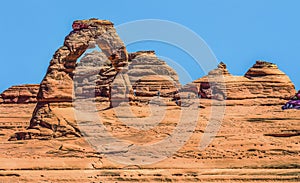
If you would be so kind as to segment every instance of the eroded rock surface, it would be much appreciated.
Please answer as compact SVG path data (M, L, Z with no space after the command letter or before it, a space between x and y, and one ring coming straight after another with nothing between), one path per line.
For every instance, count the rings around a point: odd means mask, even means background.
M111 22L92 19L74 22L72 31L61 48L55 53L39 91L39 85L24 85L11 87L0 96L0 163L1 167L0 182L100 182L140 181L147 182L255 182L259 181L268 182L299 182L300 129L299 114L297 110L281 111L280 100L288 99L295 93L294 86L290 80L275 64L259 61L243 76L234 76L229 73L224 63L220 63L217 69L210 71L209 75L185 86L179 88L178 77L175 71L164 62L158 59L153 51L144 51L127 54L125 48L115 33ZM175 152L161 161L153 164L135 165L127 165L109 158L113 154L124 153L131 163L137 156L129 156L125 153L140 145L147 146L176 136L176 129L182 120L189 127L196 124L187 141ZM96 102L91 106L82 106L97 114L109 134L130 143L130 145L122 147L112 145L112 140L105 138L99 129L100 125L87 125L92 132L108 145L99 150L87 142L93 135L82 138L68 138L72 137L81 137L82 133L78 126L81 122L86 123L90 121L76 121L74 115L74 101L83 99L83 105L85 100L90 98ZM115 108L104 108L113 99L124 100L124 96L131 100L138 101L158 95L158 90L160 95L146 105L120 105ZM178 100L196 101L206 105L200 109L191 107L187 110L182 106L168 105L164 102L173 97ZM222 100L226 99L226 109L219 127L210 120L225 109L223 105L210 106L211 100L205 98ZM212 133L206 130L209 125L219 130L205 149L199 148L199 144L206 140L204 135ZM169 147L161 146L153 152L162 150L163 154L179 142L181 136L177 136ZM98 44L102 51L95 51L86 54L78 61L79 57L89 48L93 48ZM139 152L138 156L145 156L147 161L158 157L151 153ZM145 128L153 125L149 122L158 122L154 128ZM102 35L102 39L96 39L91 35ZM33 110L33 114L29 129L25 130L28 125ZM198 93L203 99L196 99ZM247 104L243 106L235 106L240 103ZM114 148L122 150L114 152ZM143 131L135 127L142 127ZM165 110L161 110L164 104Z
M21 85L13 86L4 91L0 96L0 104L3 103L7 103L5 104L12 103L35 103L37 102L36 97L39 89L39 85L37 84L24 84L26 85Z
M128 73L129 78L132 85L133 90L135 90L135 95L139 97L151 97L159 95L161 96L173 98L174 92L180 88L179 78L175 70L168 66L164 61L157 58L154 51L139 51L141 52L136 52L134 57L129 64Z
M295 88L289 77L284 73L278 69L277 65L268 62L262 61L257 61L248 71L244 76L234 76L229 73L224 63L221 63L218 68L210 72L209 75L199 79L193 82L197 85L203 98L218 98L232 100L255 99L282 99L286 100L295 94Z
M121 100L119 102L127 100L127 102L133 100L137 101L148 100L144 98L156 96L159 92L161 97L173 97L175 92L180 86L177 73L163 61L157 58L154 51L141 51L129 54L128 68L121 71L123 72L117 72L110 61L105 56L102 52L94 51L84 56L77 65L74 78L75 84L75 89L76 97L96 97L98 102L108 102L112 93L112 100L117 103L117 100ZM123 92L127 90L127 94ZM127 82L127 86L124 85ZM125 81L125 79L129 80Z
M41 82L39 92L37 98L37 105L34 111L32 119L31 118L29 129L47 130L49 131L44 134L58 136L64 136L69 134L77 136L80 136L77 129L72 107L73 93L73 78L77 60L87 49L91 49L98 46L112 64L113 68L117 71L122 70L123 67L127 65L128 59L128 55L124 44L119 37L116 32L113 25L110 21L104 20L91 19L89 20L78 20L73 23L73 29L67 37L65 38L64 45L57 50L53 56L43 81Z
M80 136L80 132L78 128L72 102L77 99L81 98L95 98L95 100L102 102L110 102L109 106L118 105L125 100L134 100L137 96L144 97L150 97L158 94L164 97L172 98L179 85L177 73L163 61L158 59L153 51L144 51L128 54L124 45L118 36L111 22L93 19L88 20L78 21L73 22L73 31L65 38L64 45L56 51L51 61L46 75L41 83L37 99L37 105L35 109L28 129L34 129L39 131L38 135L42 134L47 137L72 136ZM93 49L97 46L102 50L88 53L81 57L88 49Z
M154 96L165 97L167 102L172 102L180 105L182 99L203 98L234 101L239 101L251 100L249 104L257 103L257 98L261 105L277 104L279 100L289 99L295 92L294 86L288 77L274 64L267 62L259 61L243 76L234 76L229 73L225 64L220 62L217 69L211 71L208 75L182 87L180 86L176 72L163 61L157 58L154 51L141 51L133 53L127 53L125 46L117 34L111 22L104 20L92 19L88 20L78 20L73 23L73 29L65 39L63 46L58 49L53 56L45 76L38 89L23 89L10 89L1 95L0 102L38 102L33 112L28 129L28 133L23 136L48 138L66 136L81 136L80 130L77 125L73 102L78 99L92 98L97 102L101 102L108 107L116 106L125 101L143 102L151 100ZM90 49L94 49L98 46L102 50L85 53ZM267 103L260 99L268 99ZM35 99L36 91L39 91Z

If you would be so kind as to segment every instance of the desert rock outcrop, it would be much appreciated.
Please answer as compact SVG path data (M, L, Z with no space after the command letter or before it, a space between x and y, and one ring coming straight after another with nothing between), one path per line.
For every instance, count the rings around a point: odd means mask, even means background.
M159 92L159 95L172 98L174 94L180 87L178 76L175 70L168 66L165 62L161 60L156 56L154 51L142 51L134 53L134 57L129 64L128 70L128 74L131 84L136 96L145 97L151 97L156 96Z
M65 38L64 45L56 51L51 61L46 75L40 85L39 92L37 96L37 105L34 111L30 124L29 129L35 129L46 136L53 137L66 136L71 135L76 136L80 136L80 132L77 126L74 114L74 107L72 103L75 98L95 97L97 101L110 102L110 107L114 103L118 104L126 99L132 100L134 93L142 97L147 97L156 95L158 91L164 96L172 98L174 93L179 85L177 73L163 61L158 59L153 51L144 51L128 54L124 44L118 36L111 22L94 19L89 20L75 21L73 24L73 31ZM101 50L101 52L95 50L91 53L83 54L89 49L94 49L97 45Z
M37 84L27 84L23 85L19 85L13 86L5 90L0 96L0 103L35 103L37 102L36 97L39 89L39 85Z
M55 52L48 68L46 75L41 83L37 99L37 105L34 111L30 124L29 129L36 129L43 130L47 129L51 132L55 132L56 136L64 136L68 134L72 134L76 136L80 135L75 122L72 110L73 90L73 78L77 60L87 49L91 49L98 46L110 61L116 71L122 70L123 67L127 65L128 59L128 55L124 44L119 37L116 32L113 25L110 21L104 20L91 19L89 20L78 20L73 23L73 29L67 37L65 38L64 45ZM62 115L65 113L70 115ZM49 134L47 131L45 134Z
M268 62L262 61L257 61L247 72L244 76L234 76L229 73L224 63L219 64L218 68L212 71L206 76L195 81L194 82L197 86L203 98L216 98L216 95L222 95L223 99L232 100L255 99L288 99L295 94L295 88L293 84L287 75L278 69L277 65ZM222 87L217 83L223 83ZM219 77L215 77L216 74Z
M141 51L133 53L127 53L126 48L124 44L117 34L111 22L104 20L91 19L89 20L81 20L73 22L73 29L65 39L64 45L55 52L48 68L47 72L38 89L37 86L27 94L24 94L25 89L19 89L19 94L10 89L1 95L0 102L37 102L28 129L32 129L38 131L38 136L56 137L65 136L81 136L75 118L73 101L77 98L91 97L100 102L110 102L110 108L114 102L117 106L125 100L144 101L149 101L149 98L158 95L168 98L168 101L179 102L180 98L196 98L197 96L203 98L211 98L221 100L225 99L239 101L246 99L254 100L252 99L289 99L295 92L294 86L288 77L274 64L262 61L257 61L255 65L243 76L234 76L229 73L225 64L221 62L217 68L209 72L209 74L185 86L181 87L179 83L178 76L174 70L156 56L154 51ZM84 54L89 49L94 49L98 46L102 50ZM34 97L38 91L37 98ZM31 137L36 136L31 133ZM192 97L190 93L194 93Z

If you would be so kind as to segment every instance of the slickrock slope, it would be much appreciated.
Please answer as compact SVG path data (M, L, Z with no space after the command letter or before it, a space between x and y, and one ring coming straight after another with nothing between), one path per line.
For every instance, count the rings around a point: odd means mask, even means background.
M7 103L5 104L12 103L35 103L37 102L36 97L39 89L39 85L35 84L24 84L26 85L21 85L13 86L4 91L0 96L0 103Z
M210 145L203 150L199 150L199 143L203 139L204 131L211 117L216 115L211 105L204 109L187 111L189 116L198 113L198 120L196 128L186 144L170 157L156 164L129 166L112 161L104 154L94 150L90 144L86 142L86 138L59 138L38 140L38 139L14 141L6 141L15 129L0 128L0 182L112 182L218 182L234 183L241 182L299 182L300 167L299 154L300 156L299 134L300 124L299 111L295 110L281 111L281 105L275 106L226 106L226 111L218 133ZM178 123L183 108L169 106L161 123L153 129L147 130L137 130L123 124L122 121L129 120L137 125L142 121L147 121L147 117L151 116L160 118L161 114L155 111L161 110L161 106L154 106L152 114L147 106L131 106L131 110L135 113L135 117L129 116L127 107L120 106L104 110L99 109L99 116L107 129L116 139L123 139L134 144L156 143L170 136ZM4 111L17 113L17 111L8 111L0 106L0 112ZM116 111L123 112L121 116L116 117ZM192 120L188 119L188 125L192 125ZM162 146L158 150L166 148ZM273 136L269 134L279 134Z
M265 99L266 104L270 104L269 102L273 100L282 104L286 100L293 96L295 93L295 88L293 84L287 75L280 71L276 65L272 63L261 61L257 61L248 71L244 76L234 76L229 73L224 63L219 64L218 68L210 72L209 75L199 79L194 82L199 89L203 94L202 96L205 98L225 98L228 100L237 100L258 99L260 100ZM224 76L222 77L215 77L218 73ZM216 83L223 83L222 87ZM250 102L252 106L253 103Z

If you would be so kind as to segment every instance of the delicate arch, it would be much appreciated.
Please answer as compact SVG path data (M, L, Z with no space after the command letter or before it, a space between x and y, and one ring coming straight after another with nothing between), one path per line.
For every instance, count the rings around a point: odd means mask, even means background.
M53 123L45 120L48 117L44 115L52 112L49 106L50 103L55 103L72 102L73 98L73 77L76 66L76 62L87 49L95 47L97 45L108 58L111 62L116 71L120 71L128 62L128 55L124 44L117 34L113 25L110 21L94 19L87 20L78 20L73 23L73 29L64 41L64 45L59 48L54 54L49 66L47 72L40 85L39 92L37 98L38 101L31 120L29 128L34 128L37 126L43 126L49 129L49 124ZM56 118L59 122L59 117Z

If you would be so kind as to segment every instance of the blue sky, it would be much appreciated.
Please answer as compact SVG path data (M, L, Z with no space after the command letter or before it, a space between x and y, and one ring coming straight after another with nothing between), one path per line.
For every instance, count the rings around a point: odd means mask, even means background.
M300 79L299 75L300 61L299 51L300 45L300 26L299 22L300 14L300 1L294 0L217 0L188 0L184 1L158 0L144 1L130 0L126 1L118 0L109 1L47 0L30 0L24 1L11 0L1 2L0 18L1 22L0 37L1 43L0 92L12 85L30 83L40 83L44 76L50 60L56 49L62 45L65 37L70 31L73 20L80 19L86 19L94 17L101 19L108 19L118 25L131 21L145 19L159 19L172 21L183 25L194 31L205 40L218 59L226 63L231 73L237 75L242 75L258 60L265 60L276 63L282 71L288 74L298 89L300 89ZM137 49L154 49L158 54L183 63L188 62L191 58L180 50L157 43L147 42L129 46L129 52ZM202 76L203 72L199 70L199 73L193 71L192 77L195 79Z

